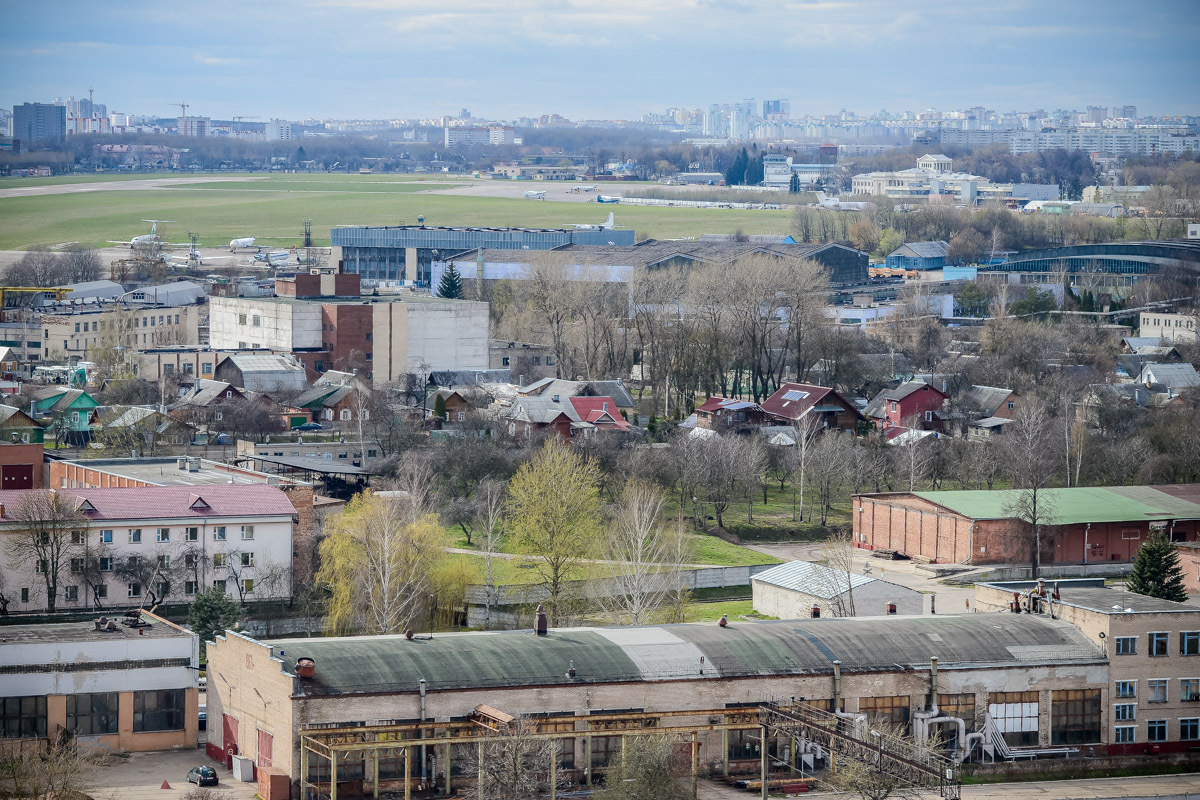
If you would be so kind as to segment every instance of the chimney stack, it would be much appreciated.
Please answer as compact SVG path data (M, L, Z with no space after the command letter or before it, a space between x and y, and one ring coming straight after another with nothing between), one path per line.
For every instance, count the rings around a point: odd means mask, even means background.
M535 617L535 633L539 636L544 636L548 634L548 618L543 605L539 604L536 610Z

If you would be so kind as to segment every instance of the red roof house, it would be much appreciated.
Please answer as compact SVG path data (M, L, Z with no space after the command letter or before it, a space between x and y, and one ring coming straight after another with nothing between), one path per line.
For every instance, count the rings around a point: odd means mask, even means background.
M784 384L762 403L762 410L787 424L795 424L803 418L815 415L822 422L824 427L837 430L857 431L858 423L866 419L852 403L831 388L790 382Z

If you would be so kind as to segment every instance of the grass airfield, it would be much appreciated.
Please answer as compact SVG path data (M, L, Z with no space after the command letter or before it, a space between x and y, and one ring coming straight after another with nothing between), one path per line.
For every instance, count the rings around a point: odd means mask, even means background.
M573 195L570 202L528 200L519 195L531 188L564 195L571 184L481 181L442 175L355 175L318 173L189 175L177 173L131 175L107 174L38 179L0 178L0 250L59 248L75 243L92 247L108 247L108 240L127 240L150 229L143 219L171 220L159 226L159 235L171 242L187 242L188 231L197 233L202 247L219 247L238 237L256 236L264 246L282 247L300 244L303 219L312 219L315 244L329 245L329 229L341 225L414 225L422 215L427 225L472 226L567 227L581 223L598 223L613 211L618 227L635 229L638 240L698 237L704 233L786 233L790 226L790 211L782 211L603 205ZM486 184L489 194L454 193ZM599 188L617 194L621 185Z

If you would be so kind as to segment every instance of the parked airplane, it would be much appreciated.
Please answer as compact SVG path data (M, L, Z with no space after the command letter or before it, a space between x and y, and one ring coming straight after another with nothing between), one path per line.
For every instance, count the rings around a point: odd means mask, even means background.
M543 190L544 191L540 191L530 190L524 192L524 198L529 199L537 199L544 200L546 196L547 192Z
M574 230L605 230L614 228L614 215L611 211L606 222L598 224L574 224Z
M279 251L268 253L259 253L254 256L255 261L261 263L265 263L272 266L286 264L290 255L287 251Z
M570 189L571 193L590 192L596 190L597 186L595 185L578 185L580 186L575 186Z
M175 247L184 246L190 247L190 243L170 243L162 242L157 236L157 223L162 222L166 223L171 221L165 220L156 220L146 219L142 222L152 222L152 228L150 233L133 237L130 241L121 241L109 240L108 243L127 245L131 247L158 244L165 246Z
M251 237L238 238L231 240L229 244L230 252L236 252L238 248L248 248L253 247L256 237L250 236Z
M867 210L872 207L872 204L867 202L843 202L836 198L832 198L826 197L822 191L817 193L818 204L821 208L825 208L842 211L860 211Z
M596 201L599 203L613 203L611 204L619 203L621 199L619 196L613 196L597 195Z
M206 260L209 262L227 260L232 260L232 256L203 257L198 250L192 249L184 255L174 255L170 257L173 264L187 266L200 266L204 265Z

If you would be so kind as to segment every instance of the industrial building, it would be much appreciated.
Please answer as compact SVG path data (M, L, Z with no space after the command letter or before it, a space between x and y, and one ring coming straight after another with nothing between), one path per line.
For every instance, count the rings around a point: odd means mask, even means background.
M1015 518L1011 509L1018 490L973 490L860 494L853 496L852 517L855 545L868 549L886 549L940 563L1001 564L1028 565L1032 560L1033 537L1026 524ZM1047 567L1055 565L1128 565L1153 530L1180 542L1200 540L1200 484L1153 486L1077 487L1044 490L1046 506L1054 511L1044 522L1040 563Z
M927 719L948 727L951 757L998 758L1018 747L1028 756L1066 752L1050 743L1087 744L1102 752L1108 743L1109 663L1104 651L1074 625L1045 615L969 614L956 616L891 616L770 622L572 629L259 641L230 631L208 646L209 756L226 760L236 754L287 775L303 795L312 789L333 799L359 792L431 790L452 794L475 782L469 759L485 735L522 716L531 720L538 734L558 740L557 768L582 785L603 774L629 735L641 730L675 735L691 753L693 771L714 775L759 771L763 703L798 704L819 714L837 711L857 729L876 719L925 732ZM819 764L826 754L812 743L780 737L767 742L777 763Z
M1113 286L1131 286L1143 276L1156 274L1165 270L1177 269L1195 274L1200 271L1200 241L1190 240L1135 241L1066 246L1021 252L998 264L980 267L979 275L1007 274L1020 283L1042 283L1061 284L1063 273L1067 273L1073 285L1078 279L1079 274L1086 273L1092 281L1096 276L1107 277Z
M0 706L4 734L0 741L0 756L41 749L64 734L83 746L121 753L197 748L199 713L199 636L145 610L124 616L100 617L94 620L58 624L6 625L0 638Z
M853 283L866 281L868 277L868 254L837 244L771 244L718 240L694 241L668 241L646 240L632 247L572 244L554 249L554 259L576 273L578 280L631 283L638 268L654 269L676 267L696 268L710 265L727 270L740 259L761 255L787 259L814 261L827 268L832 283ZM436 285L450 262L464 279L503 280L520 280L527 277L531 262L529 255L505 250L484 249L464 252L444 261L436 261L433 265L432 280Z
M872 617L898 615L918 615L924 612L923 596L916 590L869 575L861 575L806 561L794 561L774 566L751 576L753 607L755 612L774 618L785 619L832 617Z
M636 233L630 229L589 230L463 227L435 227L419 226L374 227L362 226L333 228L331 232L332 262L341 266L340 272L359 274L365 283L403 282L407 284L426 287L431 286L431 267L433 262L475 248L499 250L547 250L567 244L633 245Z

